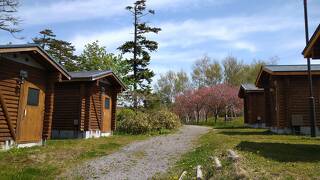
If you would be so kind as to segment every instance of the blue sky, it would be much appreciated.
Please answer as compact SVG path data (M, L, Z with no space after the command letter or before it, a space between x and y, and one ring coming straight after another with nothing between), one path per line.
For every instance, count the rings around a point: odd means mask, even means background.
M151 69L157 74L172 70L178 70L182 69L189 72L194 61L205 55L220 60L229 54L237 57L246 63L250 63L254 59L269 59L273 57L278 57L278 64L302 64L306 62L300 54L305 45L304 33L303 8L302 0L181 0L148 0L147 5L151 8L156 10L156 15L146 19L149 23L163 28L159 35L149 37L159 42L159 50L152 55ZM99 40L101 45L106 46L109 52L120 53L116 50L124 41L132 39L132 27L130 14L123 9L134 1L132 0L22 0L19 9L19 16L23 21L20 26L24 29L19 35L26 39L20 40L15 39L8 33L0 32L0 43L22 43L31 42L31 38L36 36L39 31L45 28L51 28L59 38L72 42L79 54L86 43ZM309 0L310 36L320 22L320 0Z

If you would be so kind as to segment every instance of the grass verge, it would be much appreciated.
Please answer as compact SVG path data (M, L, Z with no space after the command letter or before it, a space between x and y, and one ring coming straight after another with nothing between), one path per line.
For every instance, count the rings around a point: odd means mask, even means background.
M219 129L214 129L200 138L198 147L184 155L167 174L163 175L163 179L177 179L183 170L189 171L187 179L194 178L196 174L195 169L196 165L202 165L205 173L206 177L213 177L216 179L237 179L245 177L249 179L316 179L320 177L320 139L311 138L304 136L282 135L275 135L264 129L254 129L239 127L230 128L231 124L227 127L219 126ZM241 158L239 163L236 165L228 160L226 152L227 149L233 149L240 154ZM209 157L216 156L222 161L223 169L219 171L214 169L213 162ZM244 170L244 172L240 172L239 168Z
M114 135L114 136L95 139L84 139L62 140L49 140L46 146L38 147L15 149L0 152L0 179L53 179L58 175L62 173L69 168L74 166L87 160L107 155L116 151L123 146L134 141L147 139L146 138L151 135Z

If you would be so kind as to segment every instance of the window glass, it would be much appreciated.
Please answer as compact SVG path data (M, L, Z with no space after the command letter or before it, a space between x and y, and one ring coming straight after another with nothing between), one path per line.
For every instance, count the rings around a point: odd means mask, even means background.
M38 106L39 102L39 89L29 88L28 90L28 94L27 105L36 106Z
M109 109L110 107L110 99L109 98L105 98L105 109Z

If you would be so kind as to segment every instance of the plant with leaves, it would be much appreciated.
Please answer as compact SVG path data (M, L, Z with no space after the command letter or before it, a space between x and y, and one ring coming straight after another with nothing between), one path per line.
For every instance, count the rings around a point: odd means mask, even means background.
M19 1L17 0L0 0L0 29L12 33L10 34L16 33L21 31L23 29L21 29L17 27L19 24L20 20L16 16L12 15L17 12L17 8L19 5Z
M79 70L89 71L92 70L112 70L116 75L122 79L125 77L128 71L128 67L127 62L121 57L123 56L115 55L112 53L107 53L106 47L102 46L100 46L98 41L94 41L94 42L86 44L84 49L80 56L78 58L78 66Z
M158 93L161 98L162 103L169 105L174 102L175 98L178 94L183 92L189 88L189 79L187 75L184 71L177 72L177 73L173 71L169 71L164 74L161 74L159 79L158 80L156 86L155 84L155 89L156 93Z
M41 37L37 37L33 38L33 42L39 45L44 49L48 49L49 47L49 46L56 36L53 32L53 31L49 29L45 29L39 32L40 36Z
M162 29L155 27L151 27L147 25L147 23L142 21L143 17L150 14L155 14L155 10L147 10L146 4L146 0L138 0L131 6L125 7L132 14L134 21L133 23L134 27L134 37L132 41L125 42L122 46L118 48L123 54L131 54L134 56L126 61L130 66L130 74L126 77L128 82L130 83L129 86L133 92L133 94L148 94L151 90L150 86L154 73L147 67L150 63L151 58L149 53L158 50L158 43L154 41L146 39L146 34L151 33L158 33ZM137 95L133 95L133 104L136 109L138 105L138 99Z
M56 36L51 29L45 29L45 30L38 32L40 33L40 37L33 38L34 43L38 44L45 50L55 59L61 64L69 71L73 71L78 70L78 68L76 60L76 56L74 55L75 47L69 42L62 40L55 39Z
M224 79L225 83L231 85L235 86L239 86L244 81L243 77L245 72L243 70L244 66L243 62L238 60L237 58L232 56L229 56L225 58L222 63L224 68Z
M261 67L268 64L269 65L278 63L277 62L278 57L273 57L268 60L253 60L252 64L244 65L243 70L244 74L243 79L244 77L244 82L249 83L255 83L256 79L260 71Z
M212 86L217 84L221 82L222 78L222 70L221 66L218 61L214 60L213 60L207 56L205 56L195 62L192 69L193 69L191 76L192 76L192 80L194 81L194 85L196 88L200 88L208 86Z

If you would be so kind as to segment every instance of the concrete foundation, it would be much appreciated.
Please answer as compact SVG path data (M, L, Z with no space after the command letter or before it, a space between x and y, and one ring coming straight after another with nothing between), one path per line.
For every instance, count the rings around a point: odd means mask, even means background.
M44 141L42 140L38 142L27 143L23 143L17 144L12 140L9 140L5 141L2 145L1 143L0 150L5 150L5 151L10 149L13 148L24 148L36 146L40 146L43 145Z
M245 124L245 126L253 128L267 128L265 123L257 123L253 124Z
M296 132L291 128L283 128L271 127L269 128L271 132L279 134L295 134ZM309 135L311 134L310 127L308 126L300 126L300 134L303 135ZM316 131L317 136L320 136L320 128L318 127L317 126Z
M96 138L110 136L113 134L111 132L107 133L103 133L99 130L82 131L64 130L53 130L52 133L52 138L55 139L73 139L82 138L86 139L91 138Z

